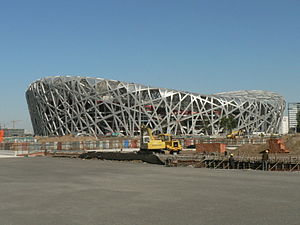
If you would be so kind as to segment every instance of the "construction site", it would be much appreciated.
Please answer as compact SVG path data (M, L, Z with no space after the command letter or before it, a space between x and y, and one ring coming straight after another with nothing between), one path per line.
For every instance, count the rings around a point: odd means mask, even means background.
M297 225L299 220L298 211L300 204L297 188L300 184L299 174L300 148L300 135L289 135L281 137L231 138L174 138L172 145L168 142L169 147L158 153L154 144L161 144L159 136L131 137L109 137L103 138L67 135L60 137L3 137L0 145L1 159L0 171L1 183L0 187L1 215L1 223L18 225L35 224L51 225L114 224L126 225L139 224L175 225L196 224L225 224L238 225L242 224L253 225L286 224ZM267 171L262 171L262 153L266 149L270 150ZM147 147L142 141L149 138ZM234 164L229 163L233 153ZM156 151L148 153L146 149Z
M97 79L74 77L51 77L36 81L29 86L26 95L33 127L34 135L25 135L22 129L0 129L1 183L0 188L2 205L1 216L1 223L18 225L35 224L59 224L63 225L102 224L118 224L122 225L143 224L171 225L176 224L229 224L234 225L247 224L260 225L279 224L299 224L298 210L300 205L297 188L300 184L299 174L300 168L300 134L278 135L285 105L283 97L275 93L262 91L242 91L205 95L102 79Z
M60 157L128 161L137 161L163 165L167 167L185 167L223 169L243 169L277 171L300 171L300 137L296 134L278 135L286 104L284 98L279 94L267 91L252 90L228 92L206 95L119 81L97 78L73 76L57 76L42 78L30 84L26 92L26 98L35 136L25 136L23 129L4 129L0 131L0 148L1 154L19 157ZM263 166L262 161L266 161L267 167ZM13 120L13 128L18 120Z
M170 142L161 141L162 136L153 136L150 128L150 136L148 132L142 137L102 137L80 136L68 135L60 137L5 137L1 136L4 132L0 132L0 148L1 154L9 156L26 157L39 157L43 156L52 157L63 157L89 159L116 160L147 162L172 167L185 167L223 169L245 169L262 170L261 164L262 154L267 148L269 151L269 163L268 170L273 171L300 171L300 134L287 135L280 137L260 137L246 138L242 136L217 138L207 138L203 137L193 138L174 137L168 136L178 147L175 149L169 149ZM233 156L235 165L231 168L229 164L229 158ZM156 144L159 147L152 147ZM168 146L164 145L168 142ZM146 140L145 144L143 140Z
M242 224L253 225L286 224L297 225L299 220L298 211L300 204L298 194L300 163L300 134L264 137L244 137L241 132L234 132L224 137L182 137L165 134L154 135L149 127L141 127L141 137L94 137L86 135L67 135L59 137L5 137L5 131L1 131L0 152L2 156L0 168L1 183L0 187L2 207L1 214L2 223L15 225L38 224L52 225L113 224L127 225L138 224L178 225L193 224L225 224L238 225ZM267 167L263 168L262 153L269 149Z
M0 130L0 225L300 225L300 97L299 92L300 74L300 0L253 0L249 1L223 0L112 0L75 1L57 0L45 1L28 0L24 1L1 1L0 70L1 85Z
M119 81L90 77L68 76L55 76L42 78L30 84L26 92L26 97L35 137L6 137L7 130L0 133L0 151L19 157L47 156L92 159L139 161L174 167L186 166L198 168L231 169L248 169L259 170L263 169L261 161L267 150L267 170L286 171L296 171L300 169L298 155L298 135L283 136L278 134L286 104L284 98L279 94L267 91L252 90L228 92L206 95Z

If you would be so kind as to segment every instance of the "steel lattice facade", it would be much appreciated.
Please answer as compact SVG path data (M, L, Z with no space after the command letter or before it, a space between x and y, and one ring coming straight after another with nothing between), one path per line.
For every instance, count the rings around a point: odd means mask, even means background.
M116 133L128 136L139 135L140 125L145 124L157 132L165 132L178 135L199 134L205 134L210 135L222 132L221 119L232 114L237 122L237 129L242 129L249 133L254 132L277 133L285 107L285 102L282 96L271 92L261 91L245 91L229 92L210 95L204 95L162 88L158 88L137 84L97 78L65 76L44 78L32 83L26 91L26 96L35 135L62 135L80 133L86 133L94 135L104 135Z

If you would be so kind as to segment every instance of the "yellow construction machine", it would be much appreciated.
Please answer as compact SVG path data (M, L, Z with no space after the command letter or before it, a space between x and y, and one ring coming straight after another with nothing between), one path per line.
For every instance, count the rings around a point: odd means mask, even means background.
M145 126L141 126L141 133L140 152L143 153L163 153L163 154L167 152L171 154L175 153L179 154L182 149L182 147L179 141L177 140L173 140L172 135L168 134L159 134L157 139L154 137L151 129ZM147 135L143 135L146 131Z
M240 137L244 135L244 131L242 130L235 130L237 131L233 131L225 137L228 137L226 138L234 139L238 137Z

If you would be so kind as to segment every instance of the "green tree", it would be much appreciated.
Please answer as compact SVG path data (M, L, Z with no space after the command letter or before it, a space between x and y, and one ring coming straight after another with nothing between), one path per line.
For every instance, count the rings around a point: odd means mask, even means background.
M220 125L223 128L227 131L229 132L227 133L231 133L233 129L237 127L238 123L238 122L234 117L233 115L229 115L229 116L221 118Z

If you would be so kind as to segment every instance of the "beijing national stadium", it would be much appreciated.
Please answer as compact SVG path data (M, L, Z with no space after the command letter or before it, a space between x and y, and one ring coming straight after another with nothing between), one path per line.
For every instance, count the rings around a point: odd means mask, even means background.
M26 92L26 97L35 135L47 136L52 135L62 135L84 133L97 136L113 134L118 134L126 136L134 136L139 135L141 125L145 125L151 128L155 133L170 133L176 135L213 135L225 132L221 122L222 118L230 116L237 122L236 129L241 129L248 133L256 132L277 133L280 125L285 107L285 99L276 93L258 90L227 92L208 95L155 87L133 83L98 78L71 76L56 76L43 78L30 84Z

